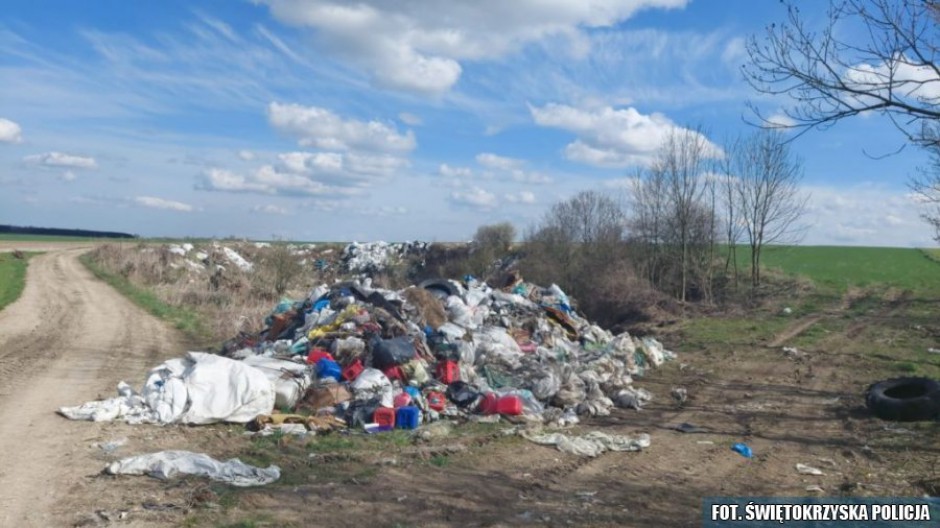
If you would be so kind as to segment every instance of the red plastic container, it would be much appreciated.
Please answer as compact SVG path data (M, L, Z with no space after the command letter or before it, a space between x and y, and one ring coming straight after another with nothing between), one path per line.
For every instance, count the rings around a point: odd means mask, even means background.
M479 408L479 412L485 415L490 415L498 413L497 409L498 397L494 392L490 392L485 394L480 404Z
M347 381L351 381L355 380L364 369L364 367L361 360L357 359L343 369L342 374L343 379Z
M396 412L393 408L380 407L374 412L373 421L381 427L387 427L394 428L395 424Z
M445 360L437 363L436 368L436 376L438 380L445 384L450 384L458 380L459 380L459 367L457 361Z
M335 360L332 355L327 351L323 349L317 348L313 348L310 352L307 357L306 362L309 364L316 364L320 360L325 358L335 362Z
M393 366L395 367L390 367L384 370L383 372L389 380L396 380L403 381L405 380L405 376L402 370L399 366Z
M446 406L447 402L445 395L443 393L435 391L430 391L426 394L426 398L428 405L428 407L438 412L443 411Z
M523 412L523 405L522 400L519 396L513 395L508 395L499 398L496 403L496 412L500 414L509 415L521 415Z
M394 406L397 410L397 408L403 407L411 405L412 401L412 396L405 392L402 392L394 397Z

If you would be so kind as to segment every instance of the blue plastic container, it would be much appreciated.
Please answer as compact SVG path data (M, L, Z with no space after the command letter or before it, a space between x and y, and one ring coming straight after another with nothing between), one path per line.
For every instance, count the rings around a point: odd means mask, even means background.
M404 406L396 410L396 428L403 429L416 429L420 422L420 411L417 407L411 406Z
M342 367L336 362L323 357L316 364L316 371L319 379L330 377L338 381L342 381Z
M416 387L414 387L409 385L404 388L404 392L408 393L413 399L418 399L421 395L421 391Z

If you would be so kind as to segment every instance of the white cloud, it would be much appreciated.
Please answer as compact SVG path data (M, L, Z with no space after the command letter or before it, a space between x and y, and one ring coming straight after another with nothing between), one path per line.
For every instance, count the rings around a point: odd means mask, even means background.
M23 162L36 165L50 167L62 167L78 169L93 169L97 168L97 164L94 158L67 154L53 151L48 153L26 156Z
M475 158L478 164L482 166L490 169L507 171L520 168L524 165L524 161L517 159L505 157L490 153L480 153Z
M472 169L465 167L453 167L447 164L441 164L437 172L442 176L450 178L470 178L474 175Z
M844 76L844 80L851 86L864 92L878 93L883 91L886 96L889 86L895 98L902 98L906 97L918 99L933 104L940 96L940 77L932 64L924 65L903 56L898 56L889 62L874 65L862 63L849 69ZM855 103L866 104L876 104L881 101L866 96L857 96L850 100Z
M241 160L246 161L251 161L255 159L255 153L249 150L241 150L238 152L238 156Z
M405 90L432 94L447 91L457 82L462 72L460 61L496 59L519 50L527 44L559 36L567 39L584 53L584 40L579 36L584 28L610 27L629 18L637 11L648 8L677 8L686 6L687 0L584 0L577 2L562 0L533 0L527 1L483 0L459 3L422 0L407 2L389 2L381 0L366 0L352 4L335 0L260 0L270 6L272 14L283 23L312 28L327 51L351 59L364 69L371 71L377 84Z
M64 181L69 182L73 181L78 178L77 177L74 172L70 170L66 170L63 174L60 175L60 179Z
M784 129L796 126L797 122L783 112L776 112L767 118L765 125L770 128L784 128Z
M295 104L282 104L274 102L268 106L268 116L270 124L280 132L298 138L300 145L328 150L362 150L384 152L405 152L413 150L416 145L414 133L410 130L403 134L399 133L394 126L374 120L367 122L351 119L344 119L329 110L319 107L307 107Z
M204 171L197 180L195 187L198 190L243 193L250 193L291 196L312 196L353 195L359 193L358 189L326 184L308 175L287 171L271 165L264 165L244 175L235 173L224 169L214 168Z
M806 185L803 189L811 194L805 221L811 226L803 243L810 244L863 245L909 247L924 247L933 246L931 229L920 217L925 204L919 204L911 193L903 189L895 190L874 183L862 183L857 185L836 187L823 185Z
M553 182L553 178L547 175L535 172L516 169L509 172L510 178L515 182L531 184L549 184Z
M540 108L530 106L530 111L536 124L571 131L578 135L577 139L566 146L564 152L567 159L599 167L617 168L650 163L663 141L673 132L681 132L699 135L698 133L678 126L665 116L658 113L644 115L633 108L615 109L609 106L589 110L553 103ZM720 156L720 148L705 139L709 155Z
M21 127L15 122L4 118L0 118L0 143L18 143L22 142Z
M534 194L530 191L520 191L520 192L513 194L512 193L505 195L505 199L509 202L514 203L529 204L533 204L536 202L536 198Z
M194 210L193 206L181 202L168 200L156 197L146 196L138 196L133 199L134 203L144 207L182 212L191 212Z
M496 195L483 189L478 187L474 187L466 191L456 191L452 192L450 197L452 202L456 204L485 210L494 208L498 203Z
M274 205L269 204L267 205L257 205L252 207L251 210L252 212L257 213L273 215L288 215L289 213L286 208Z
M401 112L398 117L401 121L407 125L414 126L419 126L423 124L423 121L420 116L407 112Z

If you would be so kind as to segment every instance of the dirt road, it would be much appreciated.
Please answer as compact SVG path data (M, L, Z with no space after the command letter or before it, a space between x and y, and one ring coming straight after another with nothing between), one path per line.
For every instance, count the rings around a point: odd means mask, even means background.
M57 408L111 395L117 382L123 379L138 386L147 370L166 358L179 355L184 348L178 334L93 277L77 259L84 249L64 249L37 256L30 261L26 286L20 299L0 312L0 448L0 526L71 526L77 509L92 507L95 501L86 485L89 476L99 473L104 463L89 455L89 446L117 432L134 435L134 431L116 430L114 425L69 421L54 413Z

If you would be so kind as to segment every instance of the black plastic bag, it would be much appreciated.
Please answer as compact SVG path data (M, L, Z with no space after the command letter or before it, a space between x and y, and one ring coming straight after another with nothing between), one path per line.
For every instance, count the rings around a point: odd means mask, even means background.
M403 336L390 339L383 339L376 336L370 341L372 356L372 365L376 368L383 370L397 366L408 362L415 357L415 349L413 338L407 336Z

